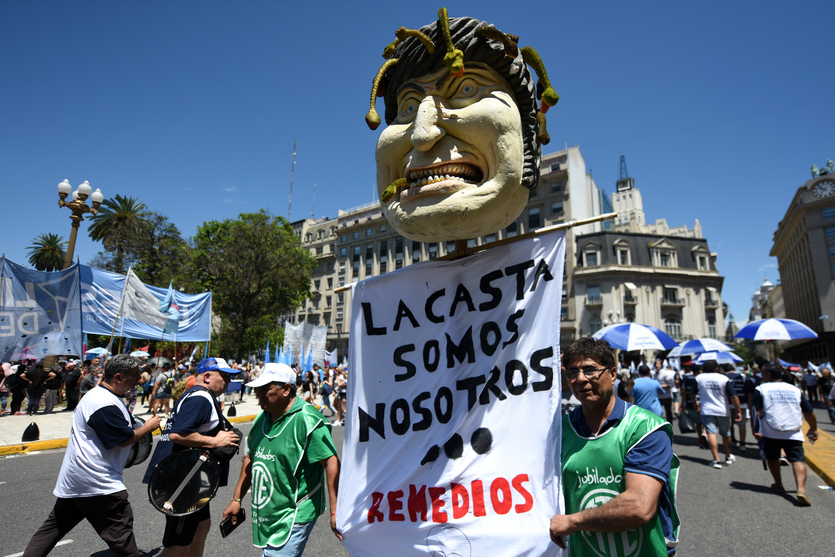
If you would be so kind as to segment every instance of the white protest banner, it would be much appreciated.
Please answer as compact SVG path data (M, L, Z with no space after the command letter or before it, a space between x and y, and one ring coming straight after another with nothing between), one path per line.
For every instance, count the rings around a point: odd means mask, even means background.
M452 555L475 557L515 555L553 556L562 551L549 539L549 518L561 511L559 322L566 233L560 231L492 249L460 260L424 262L356 284L353 290L348 405L336 525L344 536L344 545L353 557Z

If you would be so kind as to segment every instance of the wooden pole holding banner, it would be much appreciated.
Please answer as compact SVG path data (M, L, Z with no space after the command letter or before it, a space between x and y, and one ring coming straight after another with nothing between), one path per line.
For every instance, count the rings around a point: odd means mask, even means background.
M575 220L546 227L524 234L510 238L507 238L471 248L467 247L467 240L455 240L455 251L434 260L455 260L483 251L522 240L539 236L558 230L570 229L574 227L607 220L611 220L617 217L617 212L608 213L585 219ZM352 285L347 285L334 289L334 293L338 293L347 291L351 289Z

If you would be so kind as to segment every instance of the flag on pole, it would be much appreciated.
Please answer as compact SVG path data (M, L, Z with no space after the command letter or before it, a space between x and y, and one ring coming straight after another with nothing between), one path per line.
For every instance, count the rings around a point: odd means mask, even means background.
M275 347L275 354L274 361L278 363L280 363L280 355L281 357L280 351L280 347L278 343L277 343Z
M311 345L307 354L307 357L304 364L304 370L305 372L309 371L313 371L312 367L313 363L312 360L313 350L313 346Z
M158 299L150 293L133 271L129 268L121 301L120 314L123 319L130 319L144 323L160 329L165 329L169 321L169 316L160 311Z
M131 339L129 336L126 340L124 351L123 353L125 354L129 354L130 352L131 343Z
M270 344L269 340L268 340L266 348L265 353L264 363L271 363L270 356Z

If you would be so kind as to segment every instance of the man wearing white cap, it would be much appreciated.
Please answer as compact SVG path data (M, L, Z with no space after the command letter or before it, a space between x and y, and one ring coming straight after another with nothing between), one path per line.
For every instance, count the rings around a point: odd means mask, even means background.
M256 396L263 411L257 416L247 439L248 449L232 499L223 514L223 518L232 517L233 523L241 508L241 499L252 486L252 500L251 504L253 543L256 547L263 548L263 557L288 557L301 555L317 518L325 509L325 481L330 509L330 526L338 538L343 538L334 525L340 465L331 436L329 423L315 407L296 396L296 374L288 365L279 363L266 363L262 375L245 386L255 388Z
M216 398L226 392L231 377L239 372L230 368L223 358L208 358L198 363L195 385L185 392L175 405L159 439L142 483L148 483L155 467L166 457L174 452L191 448L210 448L236 446L240 440L237 434L224 428L225 422ZM204 545L211 525L210 509L208 504L196 512L180 517L166 516L166 525L163 537L163 557L183 556L198 557L203 554ZM227 486L229 467L229 462L220 462L221 469L219 486Z

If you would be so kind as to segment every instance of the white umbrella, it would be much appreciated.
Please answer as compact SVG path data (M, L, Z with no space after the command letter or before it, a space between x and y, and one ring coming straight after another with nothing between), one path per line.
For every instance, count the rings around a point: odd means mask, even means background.
M801 322L790 319L782 319L770 318L749 323L734 336L737 338L743 338L755 340L791 340L803 338L817 338L818 336L813 330Z
M656 328L650 326L632 323L626 323L612 325L602 328L594 334L592 338L606 340L612 347L626 351L652 349L659 350L666 350L677 345L675 340L664 332Z
M87 355L93 355L100 356L109 354L108 350L105 348L101 347L97 347L97 348L88 349L86 352Z
M149 357L150 355L149 353L145 351L137 350L138 351L131 352L130 355L134 357Z
M667 357L679 357L682 355L696 355L705 352L717 351L720 352L728 352L732 350L731 347L717 340L710 338L702 338L684 342L669 353Z
M700 365L709 360L714 360L720 364L728 363L732 364L744 361L743 359L733 352L717 352L704 352L697 357L694 362L695 364Z

